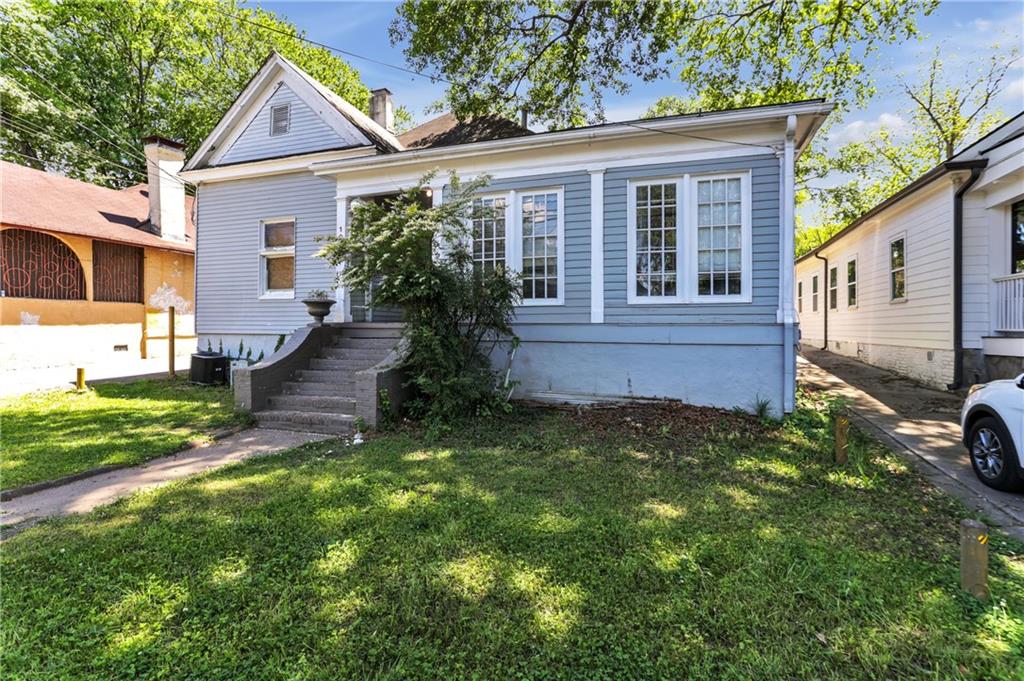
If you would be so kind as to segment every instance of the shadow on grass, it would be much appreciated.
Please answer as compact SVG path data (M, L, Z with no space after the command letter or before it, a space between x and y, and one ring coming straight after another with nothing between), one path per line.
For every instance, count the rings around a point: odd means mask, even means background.
M739 438L724 433L674 449L659 433L605 432L597 439L564 413L532 410L509 417L468 423L457 436L425 445L416 433L395 433L349 451L328 440L123 501L80 519L60 521L29 531L5 545L5 668L15 673L110 677L168 674L182 668L201 678L596 677L873 678L923 675L1007 678L1020 671L1024 573L1020 560L998 556L993 563L993 603L978 604L956 590L956 504L928 492L916 476L866 441L858 441L843 478L822 453L824 427L763 429Z

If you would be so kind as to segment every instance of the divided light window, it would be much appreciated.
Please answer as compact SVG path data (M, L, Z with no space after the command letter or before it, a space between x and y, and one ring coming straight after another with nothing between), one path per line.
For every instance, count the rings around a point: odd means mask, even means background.
M890 300L895 301L906 300L906 290L905 237L899 237L890 242L889 262L890 276Z
M276 297L291 298L294 294L295 264L295 218L276 218L261 221L261 288L263 297L272 298Z
M854 309L857 305L857 259L852 259L847 262L847 306Z
M639 185L635 187L635 219L636 241L634 267L637 297L673 297L677 296L678 256L677 248L679 227L677 206L678 194L676 182Z
M628 183L628 262L627 301L631 303L750 302L751 234L749 174L685 176L681 178L635 181Z
M811 290L812 312L818 312L818 296L819 282L818 275L814 275L812 278Z
M270 136L280 136L288 133L290 128L290 104L285 103L272 106L270 114Z
M801 313L803 312L803 282L801 281L796 285L798 286L797 293L797 311Z
M499 266L506 266L506 197L481 197L473 201L471 219L473 238L473 259L476 266L492 271Z
M742 236L743 220L741 180L737 178L702 180L697 181L698 239L698 295L740 295L742 283Z
M834 310L838 308L838 267L831 267L829 270L829 288L828 292L829 298L829 309Z
M559 194L555 192L521 195L520 208L522 235L522 259L523 301L542 300L556 300L560 299L559 282L560 215Z

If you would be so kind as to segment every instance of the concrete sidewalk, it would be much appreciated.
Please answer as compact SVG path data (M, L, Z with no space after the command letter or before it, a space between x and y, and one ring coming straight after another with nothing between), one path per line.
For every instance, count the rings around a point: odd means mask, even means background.
M831 353L819 351L804 352L798 359L798 379L801 384L841 396L847 401L857 423L898 452L906 456L931 483L958 498L971 509L982 513L1005 533L1024 541L1024 494L1003 493L984 486L975 476L961 440L958 417L961 400L957 396L925 388L889 373Z
M202 472L257 456L271 454L309 442L327 439L323 435L308 433L252 428L227 437L209 446L191 449L156 459L140 466L113 471L19 497L0 505L0 523L5 537L24 529L45 517L87 512L95 508L136 492L152 488Z

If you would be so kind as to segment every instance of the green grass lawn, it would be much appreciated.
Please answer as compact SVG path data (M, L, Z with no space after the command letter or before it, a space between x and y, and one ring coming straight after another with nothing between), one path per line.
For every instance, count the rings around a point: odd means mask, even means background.
M957 525L965 510L924 482L887 450L855 438L850 464L840 470L830 462L828 420L805 396L801 410L782 425L766 425L725 412L668 406L569 411L523 409L508 417L468 422L451 438L430 442L413 430L384 435L351 450L331 440L238 465L120 501L87 516L58 519L30 529L3 544L2 663L6 678L389 679L405 678L724 679L773 678L1022 678L1024 664L1024 547L993 534L989 603L978 602L958 590Z
M0 400L0 439L2 446L0 457L0 488L9 489L36 482L54 479L107 464L136 464L157 456L172 452L214 430L248 421L249 415L234 413L232 397L229 388L196 386L184 381L149 380L137 382L100 384L81 392L51 391Z

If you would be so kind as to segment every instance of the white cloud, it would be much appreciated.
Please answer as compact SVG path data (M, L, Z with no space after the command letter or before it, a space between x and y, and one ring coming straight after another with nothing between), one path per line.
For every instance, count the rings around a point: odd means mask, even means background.
M895 132L900 131L908 124L900 115L886 112L871 120L856 120L842 126L830 135L830 142L836 145L844 145L849 143L863 141L882 128L887 128Z

